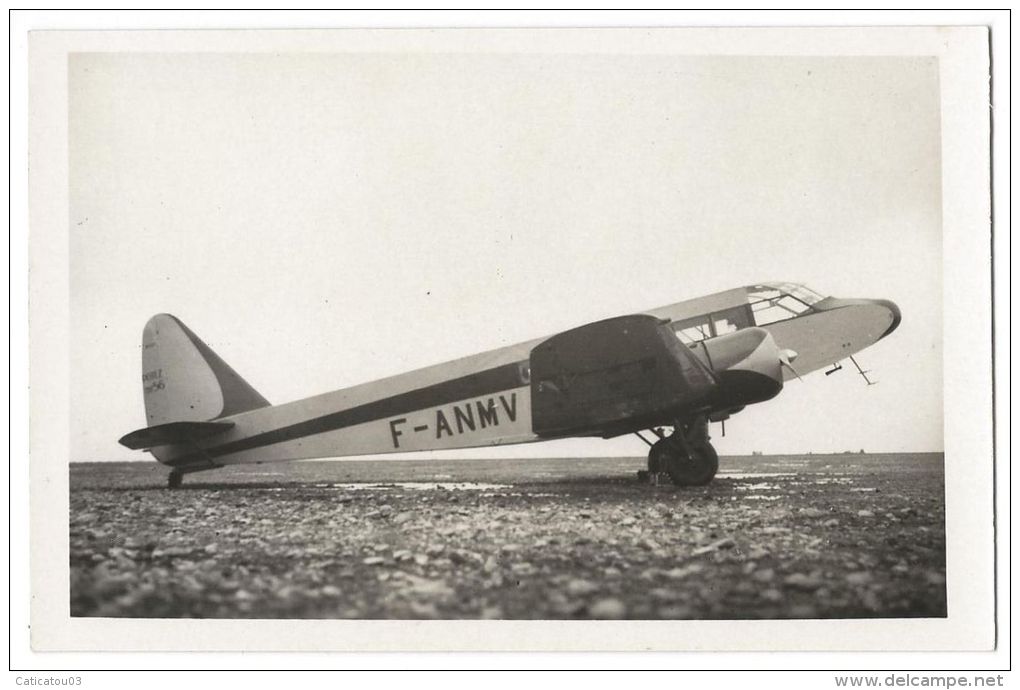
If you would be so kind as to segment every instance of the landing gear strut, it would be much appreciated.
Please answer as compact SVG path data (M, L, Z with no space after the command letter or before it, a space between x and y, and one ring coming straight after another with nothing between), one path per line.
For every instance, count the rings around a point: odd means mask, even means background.
M703 415L686 424L677 423L673 433L667 436L656 430L659 440L651 446L648 456L648 471L653 476L662 472L668 473L673 483L679 486L703 486L711 482L718 469L718 455L709 441L707 420Z
M168 489L175 489L179 488L182 484L184 473L176 470L172 470L169 475L168 480Z

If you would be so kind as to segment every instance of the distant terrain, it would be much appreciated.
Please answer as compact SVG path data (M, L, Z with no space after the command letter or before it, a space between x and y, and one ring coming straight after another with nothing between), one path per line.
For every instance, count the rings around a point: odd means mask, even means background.
M722 457L719 477L709 486L695 489L639 483L634 476L644 459L606 458L345 461L242 466L189 475L180 491L165 489L167 469L155 463L77 463L70 466L70 603L73 616L256 618L496 618L519 619L605 618L734 619L946 616L943 456L939 453Z

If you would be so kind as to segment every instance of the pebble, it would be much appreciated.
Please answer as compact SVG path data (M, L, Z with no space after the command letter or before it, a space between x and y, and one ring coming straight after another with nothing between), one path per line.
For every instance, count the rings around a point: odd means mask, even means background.
M876 611L881 609L881 601L875 592L870 589L866 589L861 596L861 601L864 606L871 610Z
M693 550L693 556L699 556L721 550L729 549L735 547L735 540L728 538L724 538L703 547Z
M872 581L873 577L869 571L859 571L857 572L849 573L845 579L849 584L858 586L866 584Z
M627 608L623 602L615 598L605 598L597 601L590 606L588 610L591 616L596 619L604 619L615 620L624 618L627 612Z
M790 617L797 619L808 619L817 618L817 609L813 605L805 604L795 604L790 610Z
M426 618L433 619L439 617L439 612L437 606L431 602L425 602L413 601L408 605L413 616L419 618Z
M193 551L189 548L183 547L168 547L164 549L156 549L152 554L153 558L159 558L163 557L172 558L188 555Z
M567 592L573 596L583 596L591 594L599 590L599 586L587 580L581 579L574 579L569 582L566 588Z
M674 580L688 578L686 577L705 571L705 565L694 563L683 567L674 568L664 573L666 577Z
M537 569L534 565L529 562L520 562L512 565L511 568L512 572L516 575L530 575L535 573Z
M441 580L415 579L410 582L407 591L415 596L419 598L431 600L447 600L453 597L456 592L447 584Z
M794 573L784 578L783 583L790 587L806 590L814 590L821 586L824 582L815 574L808 575L801 573Z
M453 550L448 555L448 557L454 564L461 565L467 564L478 556L470 552L463 550Z

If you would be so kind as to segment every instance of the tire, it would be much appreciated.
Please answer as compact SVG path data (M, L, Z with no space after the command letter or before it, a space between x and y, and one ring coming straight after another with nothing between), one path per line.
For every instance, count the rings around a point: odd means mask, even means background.
M718 470L718 456L712 445L704 441L693 446L690 458L677 447L673 452L666 467L674 484L680 486L703 486L710 483Z
M168 478L168 489L178 489L182 485L183 479L183 473L176 471L171 471Z
M719 464L719 460L718 455L713 446L706 441L696 445L697 463L700 470L692 485L695 486L703 486L709 484L714 478L718 470Z

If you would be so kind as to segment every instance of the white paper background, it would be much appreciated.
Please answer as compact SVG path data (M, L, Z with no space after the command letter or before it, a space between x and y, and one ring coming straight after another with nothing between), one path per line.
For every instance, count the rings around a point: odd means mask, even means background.
M956 250L946 257L946 320L958 325L945 338L945 361L967 361L968 367L946 368L946 431L949 552L950 620L944 621L765 622L759 625L711 623L498 623L501 640L485 634L486 623L372 623L374 640L391 648L422 648L423 637L452 649L480 642L482 646L583 649L657 646L676 647L695 639L706 648L859 648L863 649L987 647L990 639L991 601L990 465L972 459L990 456L989 392L974 381L987 381L988 334L987 178L982 177L987 121L987 83L981 76L987 54L982 30L888 30L850 31L815 30L792 47L789 33L781 30L760 32L703 30L684 33L685 52L726 51L754 54L935 54L941 56L945 241ZM68 621L66 568L67 346L60 335L67 332L67 313L60 296L67 294L66 246L59 240L66 223L66 122L57 116L66 93L62 79L66 41L74 40L76 50L121 50L144 45L146 50L251 49L238 41L269 41L281 50L309 50L308 36L280 33L269 35L208 34L195 35L65 35L55 54L33 64L33 70L43 70L42 91L32 91L33 113L42 135L33 140L33 161L47 161L47 166L33 166L33 202L33 229L37 262L33 264L34 306L32 334L45 333L45 340L33 339L33 388L46 412L33 417L33 544L36 548L35 625L39 647L103 649L180 646L189 649L225 646L223 640L239 640L250 648L280 649L282 639L298 648L355 648L365 643L365 623L261 622L255 625L226 622ZM511 31L502 48L520 50L520 41L550 40ZM420 41L419 48L437 40L437 33L400 33L401 41ZM380 33L368 33L344 39L379 50ZM594 41L590 34L571 32L572 41ZM647 49L648 33L630 32ZM450 36L441 36L443 50L449 50ZM472 36L459 34L468 50ZM561 34L554 41L560 47L567 41ZM600 37L596 48L607 49ZM491 49L491 35L483 43Z

